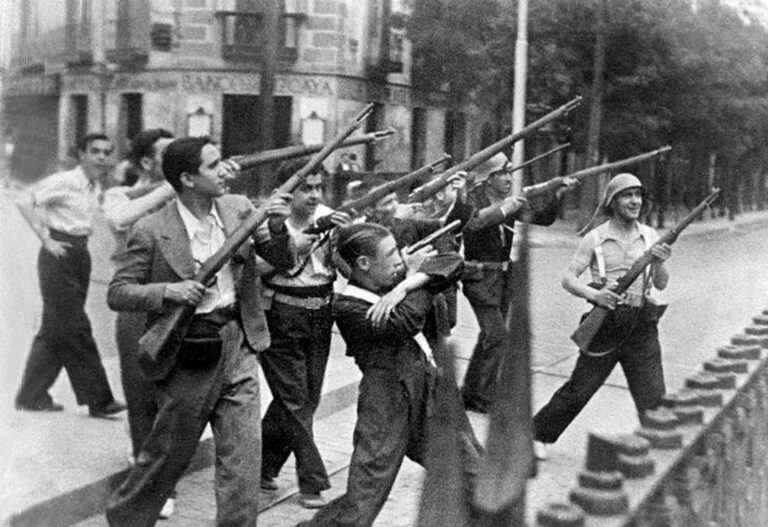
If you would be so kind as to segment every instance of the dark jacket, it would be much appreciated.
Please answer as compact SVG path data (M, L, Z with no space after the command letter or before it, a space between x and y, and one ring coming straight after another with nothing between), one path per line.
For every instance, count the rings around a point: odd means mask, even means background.
M412 292L399 304L394 308L387 322L381 327L375 328L367 318L366 313L372 304L364 300L342 294L338 295L334 304L334 318L347 346L347 355L354 357L357 364L363 372L371 368L377 368L397 371L400 377L406 376L413 362L423 360L423 353L412 337L423 331L426 318L432 307L433 296L456 281L462 269L462 258L456 254L444 254L426 261L419 270L428 274L433 278L426 287Z

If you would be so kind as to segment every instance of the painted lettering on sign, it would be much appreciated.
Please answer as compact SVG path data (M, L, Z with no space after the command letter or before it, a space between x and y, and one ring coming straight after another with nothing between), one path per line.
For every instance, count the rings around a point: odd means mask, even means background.
M190 73L182 75L182 87L186 92L209 93L232 93L255 94L259 93L259 74L225 75L213 73Z
M281 95L297 95L320 96L336 96L336 91L335 86L331 79L327 78L317 77L289 76L277 76L275 80L275 93Z

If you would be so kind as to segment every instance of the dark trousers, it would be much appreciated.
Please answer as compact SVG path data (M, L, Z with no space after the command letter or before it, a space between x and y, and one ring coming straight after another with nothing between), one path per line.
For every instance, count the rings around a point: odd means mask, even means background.
M482 278L476 282L464 281L464 292L475 314L480 330L463 383L462 394L466 404L470 407L481 410L489 410L494 398L503 356L508 350L506 316L508 307L507 286L511 271L504 272L496 270L484 269Z
M430 402L436 381L434 369L422 362L414 365L408 379L399 379L395 371L379 369L365 371L359 387L357 418L353 439L354 447L349 469L346 494L330 502L311 520L299 525L330 527L366 527L372 525L388 497L405 456L423 465L427 447L427 424ZM467 480L473 481L477 471L478 454L471 446L472 441L466 437L461 437L464 453L464 470L468 475ZM460 430L458 434L467 434Z
M128 419L133 455L137 456L145 439L149 434L158 411L158 394L155 384L144 376L139 366L138 359L139 350L138 341L145 330L146 316L145 312L118 312L116 320L116 340L121 370L121 378L127 406Z
M660 404L665 392L665 388L656 321L648 321L643 319L640 308L620 308L623 312L622 317L627 323L617 329L617 346L611 353L596 357L580 354L570 378L564 385L557 390L550 400L533 418L534 439L547 443L555 442L572 421L586 405L593 395L603 384L618 362L621 366L638 413L655 408Z
M52 401L48 391L54 383L63 367L66 371L79 405L97 406L110 403L114 400L85 309L91 269L91 261L85 237L74 237L52 232L52 237L72 244L64 257L58 258L41 248L38 258L38 274L43 303L42 324L32 344L15 402L17 406L32 406L48 404Z
M169 377L158 383L159 409L155 422L128 477L110 498L107 508L107 519L112 527L144 527L154 525L165 501L170 497L177 482L182 476L197 448L199 439L207 423L211 422L215 446L215 488L217 507L216 525L220 527L253 526L257 524L261 440L260 425L258 366L256 355L245 345L243 334L237 322L231 321L221 330L223 349L220 360L211 367L188 368L177 364Z
M262 474L272 478L276 477L292 451L296 459L296 469L301 492L314 494L330 488L327 472L313 435L313 417L319 403L330 348L332 321L330 306L315 310L274 302L267 314L271 343L270 348L260 355L261 366L273 397L262 422Z

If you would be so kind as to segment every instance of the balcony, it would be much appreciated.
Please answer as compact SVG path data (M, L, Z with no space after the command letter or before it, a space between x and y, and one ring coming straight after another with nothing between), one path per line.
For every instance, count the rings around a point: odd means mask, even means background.
M218 11L215 16L220 20L221 28L222 55L225 60L241 62L260 62L263 57L263 44L264 18L262 13L235 11ZM307 16L301 13L283 13L278 28L278 40L279 44L277 60L284 62L295 62L298 57L298 26Z

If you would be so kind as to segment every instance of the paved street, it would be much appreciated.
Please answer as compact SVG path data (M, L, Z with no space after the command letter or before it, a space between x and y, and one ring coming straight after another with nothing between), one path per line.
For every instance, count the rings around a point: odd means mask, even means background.
M53 391L54 398L66 405L66 411L55 416L12 412L12 399L30 342L39 323L40 300L35 276L37 242L4 195L0 201L0 246L4 256L0 262L0 370L2 374L0 393L1 442L7 446L0 459L2 516L73 492L125 468L125 454L128 443L124 418L106 421L87 418L84 409L75 410L74 398L63 374ZM715 349L748 324L750 318L768 305L768 284L764 270L768 255L768 213L754 213L741 216L735 227L720 219L692 226L675 247L669 266L672 277L665 299L671 304L660 326L668 388L675 391L685 377L698 370L701 360L712 357ZM541 406L567 377L575 360L575 351L568 338L584 305L561 290L558 277L577 240L566 224L558 224L546 231L535 230L532 257L532 310L534 337L534 410ZM529 511L551 500L562 500L573 483L559 475L572 472L583 463L585 433L589 430L632 431L637 425L622 373L617 372L552 450L550 460L540 465L540 475L529 484ZM359 375L336 337L325 392L340 396L327 404L317 425L318 442L334 476L328 499L344 491L354 417L354 390L343 390L354 385ZM91 244L95 268L88 309L113 388L120 391L112 334L113 315L104 304L111 241L106 230L100 230ZM211 525L215 516L210 467L188 475L179 486L178 514L166 525ZM417 508L422 469L407 461L376 526L413 525ZM265 496L265 506L272 505L260 517L260 525L274 526L289 525L312 514L295 504L295 484L291 466L285 469L279 481L281 488L277 496ZM455 338L460 347L459 376L463 371L478 328L463 298ZM100 516L88 519L72 517L85 526L106 525ZM483 416L470 415L481 437L487 424ZM262 383L263 404L270 400L266 384Z

